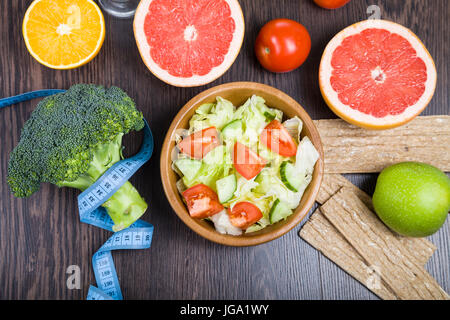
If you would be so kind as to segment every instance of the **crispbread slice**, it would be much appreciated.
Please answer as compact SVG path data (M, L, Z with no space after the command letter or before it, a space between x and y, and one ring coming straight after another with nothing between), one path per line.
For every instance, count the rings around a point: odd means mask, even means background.
M394 300L399 298L395 294L385 283L381 278L379 285L369 286L367 284L372 270L366 262L350 244L325 217L318 208L303 227L300 232L301 237L357 280L370 289L374 293L381 298L385 300Z
M399 299L449 299L447 295L432 276L428 274L422 266L409 252L404 246L378 218L351 190L344 187L319 208L320 210L331 223L354 248L369 265L379 270L381 277Z
M316 201L321 204L323 204L330 198L340 190L344 186L350 189L370 208L372 208L372 201L370 196L362 190L356 186L343 176L339 174L324 174L319 192L316 198Z
M325 173L362 173L379 172L386 167L392 164L404 161L417 161L431 164L446 172L450 171L450 153L448 149L450 142L450 116L421 116L398 128L380 131L368 130L354 126L340 119L322 120L314 121L322 140L324 152Z
M373 207L371 197L366 193L354 185L342 175L338 174L324 174L321 187L316 200L318 203L323 204L335 194L343 187L350 189L369 209L373 211ZM436 249L436 246L425 238L417 238L405 237L392 232L392 233L404 246L410 253L410 254L416 258L421 265L425 265Z

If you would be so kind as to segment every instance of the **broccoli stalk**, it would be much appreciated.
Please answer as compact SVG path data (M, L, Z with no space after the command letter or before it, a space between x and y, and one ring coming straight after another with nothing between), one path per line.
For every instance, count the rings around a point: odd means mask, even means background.
M147 209L147 204L132 184L128 181L120 187L102 206L105 207L108 213L114 222L113 231L118 231L130 225L138 219ZM114 139L107 143L96 146L93 150L93 158L87 171L79 176L75 181L62 181L55 184L60 187L71 187L83 191L87 189L113 165L117 162L123 159L122 152L122 140L123 134L118 134Z
M8 184L16 197L26 197L38 190L41 182L49 182L61 187L72 187L83 191L88 188L111 166L122 159L122 137L131 130L141 130L144 126L142 113L138 112L133 101L121 89L114 87L107 89L101 86L85 84L73 85L65 92L45 98L37 106L23 127L19 143L11 153L8 168ZM146 211L147 205L136 189L127 181L103 205L114 222L113 230L118 231L131 225Z

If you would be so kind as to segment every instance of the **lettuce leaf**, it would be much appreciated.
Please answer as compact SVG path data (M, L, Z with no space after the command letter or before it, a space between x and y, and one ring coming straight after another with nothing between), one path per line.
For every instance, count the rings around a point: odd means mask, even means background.
M213 126L220 130L229 122L232 120L235 108L231 102L227 100L217 96L215 103L210 103L201 105L196 111L192 117L189 122L189 134L199 130Z
M270 120L267 115L273 115L277 119L281 119L283 114L280 110L269 108L265 103L265 99L254 95L246 101L242 106L237 109L233 116L233 120L240 119L243 121L243 133L242 137L238 138L238 141L256 150L259 140L259 136L264 128Z
M303 122L296 116L294 117L289 119L284 122L283 121L283 125L298 144L300 141L300 135L302 130L303 124Z
M306 175L312 175L314 168L315 164L319 157L319 153L318 152L310 140L306 135L301 141L297 150L295 167Z
M220 233L224 234L237 235L241 235L243 231L239 228L238 228L231 224L230 220L226 211L227 210L223 210L218 213L210 217L210 219L214 224L216 230Z

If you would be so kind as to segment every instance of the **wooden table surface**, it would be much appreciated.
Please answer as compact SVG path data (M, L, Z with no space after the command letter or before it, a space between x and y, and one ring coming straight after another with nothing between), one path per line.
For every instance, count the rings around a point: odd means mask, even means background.
M207 86L191 88L176 88L161 82L148 71L140 58L133 35L131 20L118 20L106 15L106 39L98 56L88 64L75 70L59 71L46 68L35 61L26 50L21 31L22 18L32 0L0 1L0 98L32 90L50 88L67 88L73 84L83 82L120 86L133 98L150 123L156 142L154 156L131 180L149 204L149 209L143 218L153 224L155 228L151 249L119 251L113 254L123 294L126 299L378 299L373 294L297 236L300 225L284 236L267 244L246 248L225 247L205 240L186 227L171 209L162 190L159 171L159 154L165 133L177 112L190 98L209 87L233 81L254 81L271 85L284 91L298 101L314 119L336 118L323 101L318 86L318 67L323 49L332 36L345 27L368 17L367 8L373 4L379 5L382 17L408 27L421 38L435 60L438 76L436 92L424 115L449 114L448 86L449 82L448 59L450 55L448 41L450 13L447 0L411 1L353 0L343 8L331 12L315 6L312 0L240 0L246 23L245 39L239 56L225 75ZM1 155L0 160L0 299L85 299L89 284L96 285L91 263L92 254L111 236L109 232L80 222L76 204L77 190L43 184L40 190L27 199L15 199L8 190L6 176L9 153L18 142L20 130L38 101L34 100L0 110ZM258 31L266 21L279 17L291 18L305 25L312 37L312 49L308 59L298 70L285 74L273 74L262 69L254 57L253 46ZM439 248L426 267L446 291L450 293L449 258L450 223L448 218L443 228L429 239ZM66 269L71 265L79 265L81 272L81 289L68 289ZM370 193L374 190L376 175L351 175L351 180ZM134 151L141 142L126 141L127 148Z

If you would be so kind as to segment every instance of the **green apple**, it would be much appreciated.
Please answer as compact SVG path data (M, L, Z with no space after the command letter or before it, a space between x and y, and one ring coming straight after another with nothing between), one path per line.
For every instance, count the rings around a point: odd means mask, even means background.
M380 218L386 225L399 234L412 237L422 237L430 235L436 232L444 223L450 209L450 178L444 173L435 167L424 163L412 162L403 162L385 168L379 175L373 197L373 203L375 211Z

